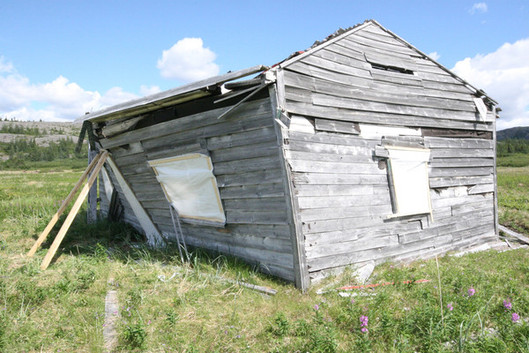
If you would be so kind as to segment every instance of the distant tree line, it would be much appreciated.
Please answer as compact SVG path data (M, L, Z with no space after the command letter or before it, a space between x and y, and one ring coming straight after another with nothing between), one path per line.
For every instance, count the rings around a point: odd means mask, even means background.
M40 146L36 143L34 138L30 139L18 138L11 142L0 144L0 149L4 154L9 156L9 159L1 163L0 164L0 170L3 167L7 167L24 166L26 162L47 161L51 161L60 159L81 158L86 158L87 152L86 144L79 154L75 152L76 143L70 138L62 139L56 142L51 142L46 146Z
M18 134L25 135L36 136L40 136L47 135L47 131L45 129L42 131L37 127L25 127L21 125L5 124L0 129L0 133Z
M42 129L42 130L37 127L26 127L22 125L16 124L4 124L0 129L0 133L18 134L22 135L26 135L38 137L42 136L51 135L65 134L65 131L61 128L54 128L56 127L51 128L49 133L47 129Z
M521 154L529 154L529 140L523 139L508 139L497 142L497 155L500 157L518 153Z

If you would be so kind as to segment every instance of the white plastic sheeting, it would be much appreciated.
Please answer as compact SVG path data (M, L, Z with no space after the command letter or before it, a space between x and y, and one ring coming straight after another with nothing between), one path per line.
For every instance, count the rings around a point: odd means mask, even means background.
M397 211L396 216L400 216L431 213L431 204L427 165L430 155L430 150L426 149L420 149L391 146L385 146L389 153L389 164L393 183L395 200Z
M221 201L215 176L213 174L213 168L211 160L207 155L195 153L180 156L149 161L149 165L153 168L169 202L173 205L182 219L202 220L204 221L224 224L226 220Z

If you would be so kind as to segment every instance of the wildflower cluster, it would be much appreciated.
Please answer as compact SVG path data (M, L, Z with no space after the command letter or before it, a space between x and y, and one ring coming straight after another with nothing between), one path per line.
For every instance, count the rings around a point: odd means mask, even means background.
M360 318L361 325L361 330L363 333L367 333L368 331L368 316L362 315Z
M504 300L503 303L504 308L508 311L512 310L513 306L510 300ZM511 321L514 323L520 320L520 317L518 313L514 312L511 315Z

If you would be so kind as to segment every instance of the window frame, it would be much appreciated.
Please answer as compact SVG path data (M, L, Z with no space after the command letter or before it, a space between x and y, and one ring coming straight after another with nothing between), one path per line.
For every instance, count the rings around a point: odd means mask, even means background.
M209 155L202 153L189 153L170 157L157 159L148 161L149 166L152 168L157 180L163 191L167 200L177 211L181 220L188 223L219 227L224 227L226 223L226 215L222 203L216 178L213 172L213 166L212 161ZM218 209L218 217L207 217L194 214L187 214L178 210L177 203L171 196L170 188L165 181L161 181L162 177L158 168L164 166L169 167L171 164L191 160L189 159L200 158L205 160L207 167L202 170L210 174L207 178L211 181L211 187L210 192L215 198L215 202ZM206 181L203 185L207 185ZM164 177L168 176L166 173ZM172 177L177 178L177 176L173 176Z
M388 153L387 159L388 175L390 183L390 191L394 212L388 218L410 217L414 216L429 215L433 222L433 214L431 198L431 189L429 185L429 179L428 166L430 155L430 150L426 148L420 148L396 146L389 146L384 146ZM422 206L416 209L409 208L409 202L406 207L402 201L406 193L412 190L409 185L405 185L402 180L403 176L402 169L405 166L398 166L396 155L392 158L393 151L399 153L406 152L410 152L410 163L417 163L420 165L415 168L417 174L413 179L423 179L421 182L421 188L425 188L421 192L422 196L420 197ZM411 158L411 153L417 153L417 152L427 156L419 160ZM401 158L401 160L406 160L406 158Z

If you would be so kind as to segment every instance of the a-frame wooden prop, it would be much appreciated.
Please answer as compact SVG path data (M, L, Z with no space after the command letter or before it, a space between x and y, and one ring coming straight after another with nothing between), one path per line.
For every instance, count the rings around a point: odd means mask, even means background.
M79 180L44 230L26 256L33 256L37 249L44 241L51 230L57 222L59 218L84 182L89 174L91 174L86 184L85 184L56 237L44 259L41 265L41 269L45 270L49 265L65 235L72 223L77 213L81 207L91 187L95 181L108 156L108 151L101 151L92 161L82 175Z

